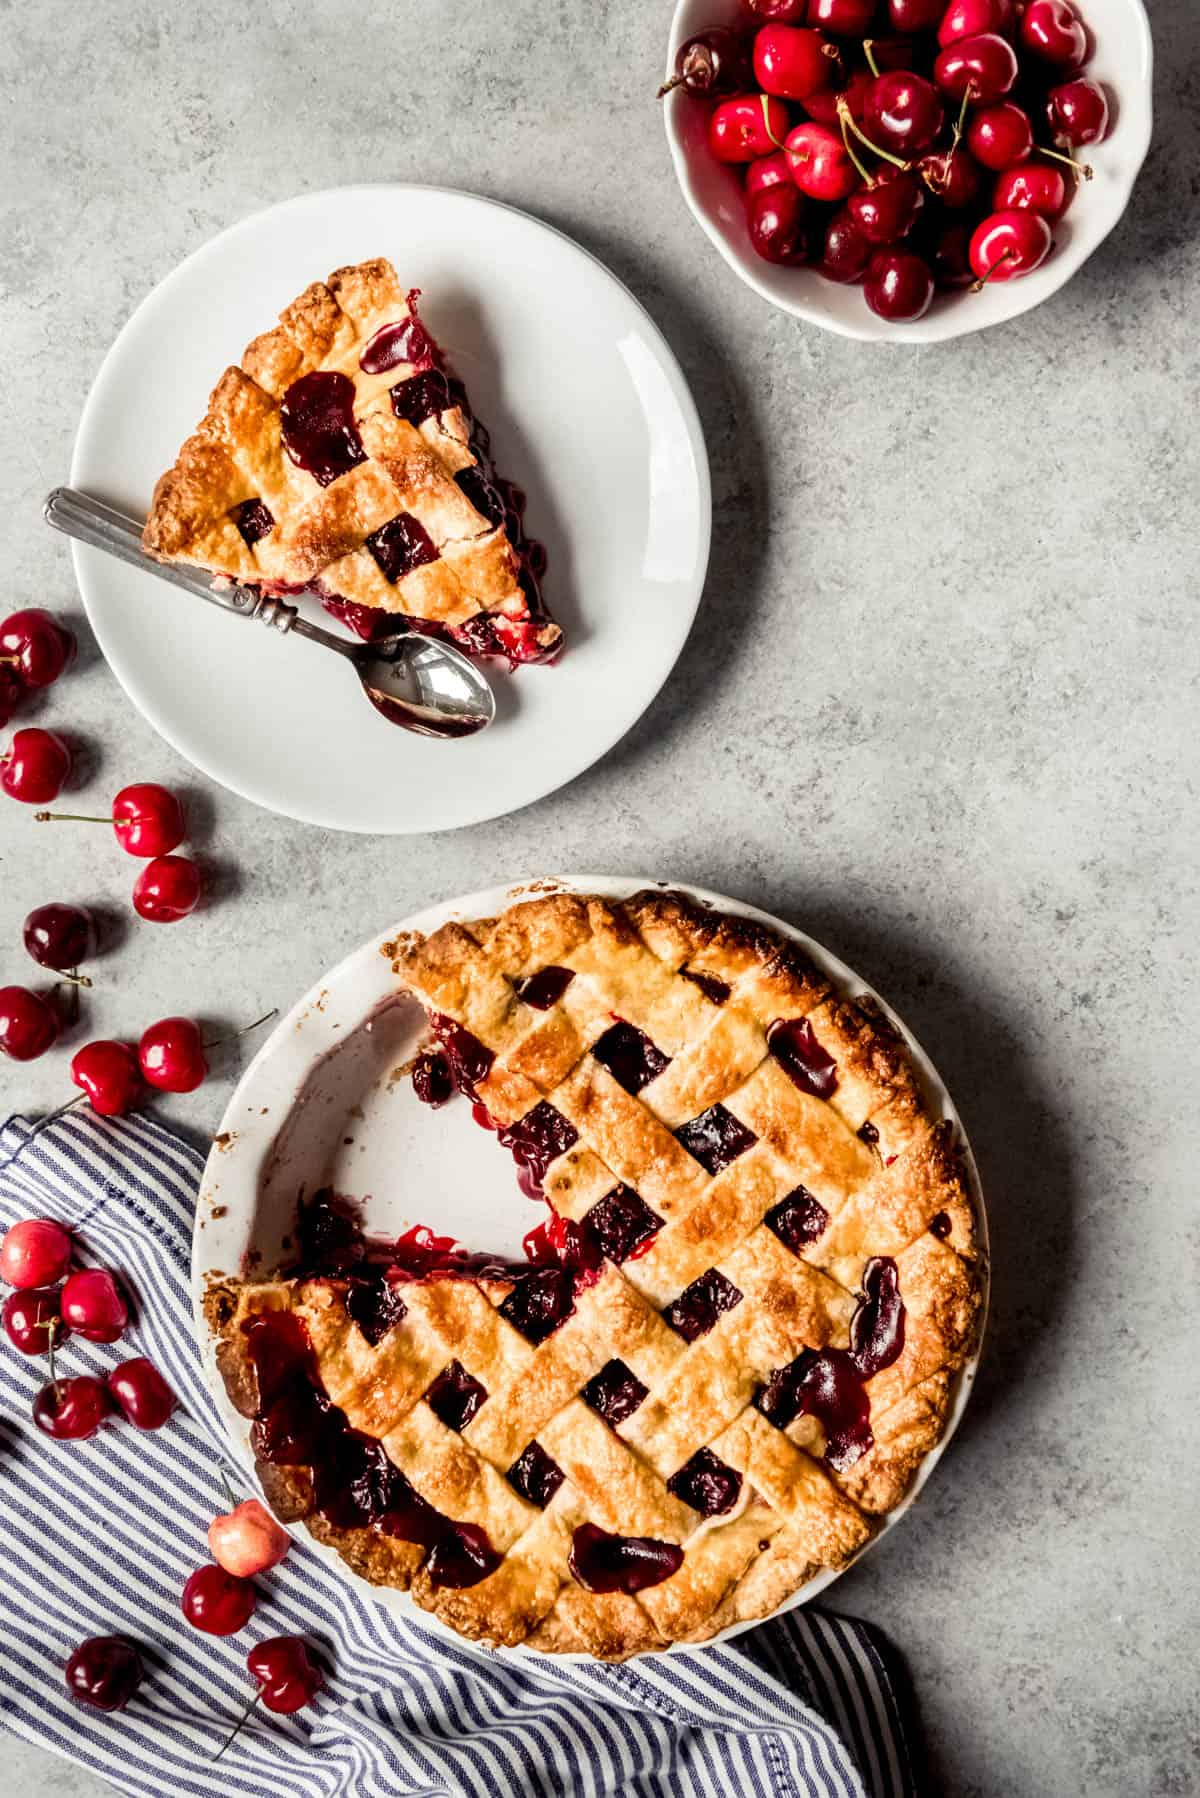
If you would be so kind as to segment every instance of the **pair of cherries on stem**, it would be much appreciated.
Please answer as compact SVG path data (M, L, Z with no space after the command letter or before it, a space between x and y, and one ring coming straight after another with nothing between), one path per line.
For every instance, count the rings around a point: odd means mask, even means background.
M16 706L27 691L43 689L53 684L73 661L76 651L75 635L43 608L27 608L10 615L0 625L0 727L7 724Z
M189 858L171 853L182 842L187 830L182 804L173 792L155 783L137 783L122 789L116 796L109 817L41 812L35 815L38 822L63 821L110 824L122 848L130 855L148 860L134 886L132 898L135 911L148 922L175 922L187 916L195 907L201 892L201 877L196 863Z
M196 1090L209 1072L206 1051L256 1029L276 1015L274 1009L230 1036L206 1040L195 1021L182 1015L163 1018L147 1028L136 1045L116 1040L100 1039L84 1045L71 1060L71 1079L82 1091L51 1117L57 1116L86 1100L100 1116L122 1116L139 1106L147 1086L160 1091L181 1094Z
M64 1675L67 1690L74 1699L90 1708L109 1713L123 1709L138 1691L146 1674L138 1645L128 1636L113 1634L91 1637L80 1643L69 1657ZM324 1674L302 1637L282 1636L258 1644L247 1656L247 1669L259 1688L237 1725L239 1729L253 1705L261 1699L266 1708L278 1714L293 1714L311 1701L324 1684ZM220 1758L238 1731L236 1727L213 1758Z

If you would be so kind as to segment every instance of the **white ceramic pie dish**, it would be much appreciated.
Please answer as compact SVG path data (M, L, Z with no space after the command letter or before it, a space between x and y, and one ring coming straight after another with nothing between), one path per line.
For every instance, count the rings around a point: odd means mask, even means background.
M1059 290L1112 231L1125 210L1151 140L1153 44L1143 0L1078 0L1078 9L1091 34L1095 50L1086 72L1108 90L1114 114L1109 138L1085 151L1095 179L1081 186L1063 220L1055 226L1055 248L1042 267L1022 279L988 285L980 294L937 295L927 316L913 324L895 324L877 317L866 305L860 286L844 286L828 281L809 268L787 269L764 262L751 247L745 224L740 171L717 162L707 151L706 134L709 106L676 89L663 103L666 132L680 185L692 213L731 268L765 300L805 321L852 339L918 344L946 341L1022 315ZM703 28L746 20L742 0L677 0L668 43L666 80L673 71L676 50Z
M418 1002L400 995L381 946L403 930L431 931L452 918L488 916L519 899L562 889L622 899L654 881L605 876L580 876L486 891L441 903L394 924L327 973L282 1019L246 1071L228 1105L207 1164L197 1207L192 1265L195 1319L205 1376L236 1456L253 1475L248 1423L233 1409L221 1380L202 1307L210 1278L256 1268L267 1273L284 1257L299 1195L327 1185L361 1200L371 1231L394 1235L417 1223L454 1236L470 1248L520 1255L522 1236L544 1216L517 1188L510 1157L472 1119L470 1105L457 1101L436 1112L414 1099L409 1079L395 1077L427 1030ZM953 1120L961 1132L986 1268L987 1225L977 1169L952 1100L928 1057L878 994L822 946L776 917L704 889L673 884L699 902L768 925L800 946L850 996L874 996L906 1036L932 1112ZM450 1637L448 1628L416 1605L409 1593L372 1586L350 1571L339 1554L305 1536L306 1544L351 1585L398 1616L418 1620ZM961 1419L975 1379L979 1348L960 1376L945 1434L926 1458L904 1502L888 1515L874 1541L890 1530L918 1496ZM839 1575L830 1568L788 1598L777 1615L819 1594ZM746 1621L711 1638L719 1642L756 1625ZM677 1643L663 1653L699 1651ZM538 1653L522 1645L505 1653Z

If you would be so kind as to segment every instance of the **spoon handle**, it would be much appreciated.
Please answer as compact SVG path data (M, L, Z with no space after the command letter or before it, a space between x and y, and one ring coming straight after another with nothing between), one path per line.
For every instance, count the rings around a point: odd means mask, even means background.
M215 587L201 571L180 565L159 562L142 547L142 526L134 519L90 495L68 487L58 487L47 496L43 510L47 523L64 534L152 574L223 609L243 617L256 618L285 634L293 628L298 615L295 607L232 582Z

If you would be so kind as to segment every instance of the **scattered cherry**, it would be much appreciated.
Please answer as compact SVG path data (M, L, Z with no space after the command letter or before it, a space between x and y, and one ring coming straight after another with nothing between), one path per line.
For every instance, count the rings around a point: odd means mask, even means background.
M1070 196L1066 179L1061 169L1048 163L1032 160L998 175L993 191L993 207L998 212L1012 210L1032 210L1051 220L1060 216L1066 209Z
M231 1574L219 1565L205 1565L191 1574L185 1584L181 1597L181 1608L187 1621L202 1632L219 1636L231 1635L245 1626L255 1609L256 1593L251 1582Z
M85 1340L100 1343L112 1343L119 1339L129 1322L128 1308L112 1274L106 1269L88 1268L71 1273L62 1288L60 1299L63 1320L74 1333Z
M67 1333L62 1324L58 1291L54 1287L42 1286L9 1293L0 1312L0 1320L9 1339L22 1354L31 1355L47 1353L52 1340L60 1344Z
M64 903L51 903L36 908L27 915L23 928L24 945L31 958L40 965L76 978L79 984L90 985L88 977L76 975L78 968L94 947L95 934L91 914L81 906Z
M137 1055L129 1044L101 1039L87 1044L77 1051L71 1063L71 1079L87 1097L93 1110L103 1116L123 1115L135 1107L142 1096L143 1088Z
M864 120L868 135L885 147L907 158L913 157L932 143L942 128L944 117L942 102L931 83L908 69L882 72L872 85L867 97Z
M1006 100L978 110L971 119L966 136L968 150L978 163L994 173L1004 170L1027 159L1032 152L1034 141L1032 123L1027 113L1013 102Z
M139 1042L138 1059L142 1075L148 1084L162 1091L185 1093L195 1090L209 1073L204 1044L199 1028L193 1020L182 1016L173 1016L158 1021L144 1032Z
M1063 147L1072 148L1102 141L1107 134L1109 122L1109 107L1105 92L1098 84L1083 78L1078 78L1050 89L1046 103L1046 115L1055 142Z
M56 732L28 726L16 732L5 755L0 758L0 787L11 797L28 804L47 804L57 797L70 774L72 759L67 745Z
M238 1578L247 1579L273 1568L285 1558L291 1545L291 1538L257 1497L238 1504L231 1512L215 1518L208 1531L208 1543L215 1560L222 1569Z
M969 93L973 101L983 104L1003 98L1012 88L1018 76L1019 66L1015 52L1007 40L994 33L956 39L939 53L934 65L934 79L938 88L952 99L962 101Z
M127 1637L120 1635L89 1637L74 1650L67 1662L64 1675L67 1690L72 1697L94 1709L112 1713L123 1708L138 1688L144 1676L143 1663L137 1646Z
M675 74L657 91L660 98L680 85L695 96L713 97L744 92L752 83L751 59L744 38L734 31L719 27L701 32L681 45L675 60Z
M877 250L868 267L864 291L868 306L879 316L890 321L912 322L921 318L929 308L934 294L934 281L928 264L916 253L898 248Z
M59 1222L48 1219L25 1219L11 1226L0 1243L0 1280L16 1289L30 1289L55 1285L64 1277L69 1266L72 1247L70 1234Z
M36 1396L33 1406L34 1421L43 1432L57 1440L83 1440L92 1437L113 1413L111 1399L103 1381L88 1375L79 1375L59 1381L52 1379Z
M23 987L12 985L0 988L0 1053L18 1061L30 1061L45 1053L57 1039L60 1027L57 1013L44 997Z
M757 254L765 260L779 265L793 266L803 262L808 254L804 218L804 199L794 182L767 188L755 194L749 202L747 213L750 241Z
M120 790L115 797L111 814L107 816L75 814L39 814L37 821L65 821L110 824L123 850L134 856L147 858L165 855L178 846L186 834L186 821L182 805L174 793L155 783L137 783Z
M1020 38L1023 45L1036 56L1058 66L1074 68L1083 63L1087 55L1087 35L1081 20L1068 0L1031 0L1021 17Z
M43 608L28 608L12 614L0 624L0 659L14 670L27 688L44 688L56 681L70 663L76 652L76 637Z
M175 855L161 855L148 862L135 883L133 891L133 905L139 916L148 921L170 922L183 920L194 908L201 894L201 877L196 863L188 858Z
M787 109L780 99L744 96L724 101L715 108L709 123L709 146L714 156L725 162L748 162L780 148L789 129Z
M107 1374L106 1381L109 1391L126 1420L141 1430L156 1430L166 1423L175 1408L175 1397L163 1376L147 1357L137 1357L121 1364Z
M832 84L836 65L827 53L826 42L819 31L780 24L772 24L761 28L754 41L753 53L754 75L763 93L785 99L800 101Z
M830 279L846 285L861 280L875 248L863 234L846 207L842 207L831 218L826 229L823 251L819 264L820 272Z
M830 127L814 122L805 122L789 132L786 141L786 150L795 185L803 193L816 200L830 202L842 201L860 185L860 179L844 139Z
M297 1637L282 1636L259 1643L247 1656L247 1668L259 1688L259 1696L267 1709L278 1714L293 1714L310 1701L324 1686L324 1674L313 1658L304 1639Z
M910 231L924 205L925 189L914 173L885 166L870 185L853 194L847 202L847 210L861 234L873 245L886 245L895 243Z
M979 285L992 280L1005 281L1035 270L1049 253L1054 239L1047 219L1037 211L1013 209L994 213L977 226L970 243L970 261Z
M962 38L988 34L1005 35L1011 30L1014 16L1012 0L951 0L938 27L938 41L942 48Z

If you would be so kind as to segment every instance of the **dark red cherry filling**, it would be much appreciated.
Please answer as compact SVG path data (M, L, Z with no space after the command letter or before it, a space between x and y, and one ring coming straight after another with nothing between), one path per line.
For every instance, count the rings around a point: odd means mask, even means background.
M380 1444L344 1427L336 1452L314 1470L315 1503L327 1520L342 1528L360 1528L383 1524L384 1518L413 1519L410 1540L422 1541L437 1534L429 1521L438 1515L420 1499L399 1469L388 1458Z
M896 1361L904 1347L906 1311L900 1295L898 1271L895 1261L889 1257L874 1257L867 1262L863 1275L863 1296L850 1324L851 1352L864 1377L869 1378Z
M763 1221L789 1249L798 1254L802 1248L816 1242L826 1229L829 1219L827 1211L803 1186L797 1186L794 1190L767 1212Z
M506 508L499 492L486 477L478 466L469 466L455 473L455 481L471 505L495 528L503 527L506 522Z
M492 1546L486 1533L480 1526L466 1522L449 1523L433 1547L425 1565L432 1586L460 1589L473 1586L496 1570L503 1558Z
M413 621L378 608L364 605L335 596L322 596L321 603L326 611L364 641L369 641L391 632L413 627Z
M352 1280L346 1294L346 1310L368 1342L375 1347L406 1314L406 1307L396 1288L388 1283L382 1269L374 1270L370 1278Z
M414 1062L412 1070L412 1083L415 1096L423 1103L436 1109L449 1101L455 1089L449 1062L441 1051L426 1050L420 1053Z
M809 1021L805 1018L788 1020L776 1019L768 1029L767 1040L770 1051L797 1087L815 1097L828 1100L838 1085L836 1063L819 1042Z
M275 1465L293 1466L317 1464L325 1458L336 1428L328 1398L308 1384L296 1382L289 1386L262 1411L252 1426L251 1439L255 1454L261 1459Z
M520 1277L499 1308L501 1315L531 1343L540 1344L574 1312L574 1281L570 1271L559 1267L534 1268Z
M425 1401L435 1414L448 1428L461 1432L481 1408L488 1396L486 1388L477 1380L455 1358L425 1392Z
M741 1493L742 1476L722 1461L709 1448L700 1448L666 1483L672 1494L704 1516L722 1515L733 1509Z
M850 1467L874 1444L870 1423L870 1404L860 1370L847 1350L828 1349L819 1353L805 1348L795 1360L772 1374L757 1398L759 1407L768 1419L782 1430L802 1413L815 1416L826 1437L825 1460L840 1472Z
M551 1162L578 1142L578 1133L568 1119L547 1101L540 1101L529 1113L498 1132L498 1141L510 1151L527 1180L522 1182L523 1189L531 1196L541 1197L540 1185Z
M366 1245L359 1222L346 1202L326 1189L321 1189L299 1211L297 1222L299 1261L297 1272L322 1275L345 1274L366 1258Z
M410 513L402 512L365 538L365 545L387 581L393 585L418 567L438 559L439 551L417 518Z
M549 1503L563 1482L565 1476L562 1470L537 1442L533 1440L508 1470L506 1477L514 1489L529 1502L543 1508Z
M449 408L451 404L449 385L444 374L439 369L429 369L423 373L415 375L391 388L390 397L394 415L418 427L427 419Z
M232 507L230 514L245 544L250 547L270 533L274 526L274 517L260 498L251 498Z
M877 1146L879 1142L879 1132L877 1127L868 1120L858 1129L857 1134L862 1141L869 1146Z
M952 1226L952 1221L947 1211L940 1211L931 1218L929 1225L930 1232L943 1241L950 1236Z
M494 1053L463 1027L441 1014L433 1014L431 1023L449 1063L453 1080L460 1090L474 1099L476 1086L485 1080L494 1062Z
M579 1584L596 1593L622 1592L632 1594L662 1582L678 1570L684 1560L684 1550L678 1545L646 1537L626 1537L606 1532L594 1525L585 1523L575 1529L569 1559L570 1571Z
M603 1255L618 1265L634 1256L639 1250L643 1252L662 1225L662 1221L634 1190L622 1184L606 1195L590 1208L583 1221L588 1234L598 1246Z
M363 349L359 361L360 368L367 374L378 375L404 363L418 367L435 364L436 355L432 340L420 320L413 315L384 326L375 333Z
M351 378L341 372L317 370L299 378L286 390L280 405L281 437L284 449L294 463L311 474L323 488L367 459L354 420L355 387Z
M288 1312L264 1312L245 1321L242 1327L248 1354L255 1372L259 1413L263 1412L295 1382L315 1376L315 1360L307 1331L302 1321Z
M547 1011L557 1004L575 977L573 971L562 967L551 965L518 983L516 989L517 997L534 1010Z
M661 1313L668 1324L690 1343L711 1330L720 1316L741 1302L744 1294L715 1267L698 1277Z
M758 1138L720 1104L716 1104L675 1131L676 1139L710 1175L715 1175L753 1145Z
M631 1023L622 1020L613 1025L593 1046L592 1054L613 1076L628 1093L635 1095L667 1068L670 1059L661 1053L646 1034Z
M710 974L682 969L680 971L683 977L699 988L712 1003L722 1006L728 999L732 990L727 983Z
M582 1387L581 1396L586 1404L614 1428L637 1410L648 1394L648 1390L621 1359L611 1359Z

